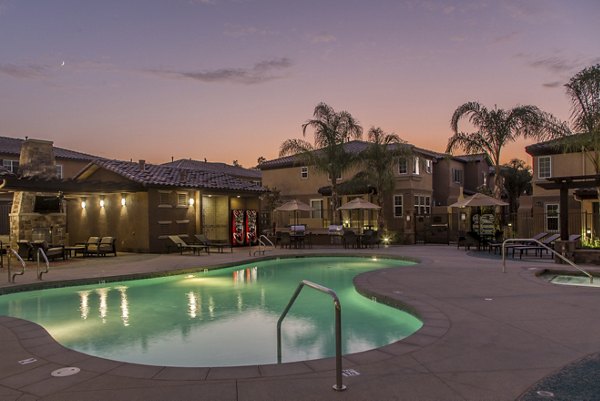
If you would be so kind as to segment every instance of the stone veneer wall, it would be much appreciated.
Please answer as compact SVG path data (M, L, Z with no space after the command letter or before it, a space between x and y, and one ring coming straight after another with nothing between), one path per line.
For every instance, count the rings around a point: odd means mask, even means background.
M56 193L42 193L18 191L14 193L10 219L10 227L12 246L16 247L16 240L36 240L41 239L46 240L50 243L59 243L64 241L66 222L66 213L48 213L42 214L34 212L35 197L39 195L46 196L56 196ZM56 166L53 145L51 141L27 139L22 144L19 163L19 175L23 178L42 179L49 179L56 178Z

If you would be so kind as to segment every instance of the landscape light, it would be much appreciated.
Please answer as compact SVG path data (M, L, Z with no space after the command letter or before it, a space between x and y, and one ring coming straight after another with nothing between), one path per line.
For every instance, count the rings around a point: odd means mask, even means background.
M84 198L81 202L81 208L84 209L86 208L86 201Z

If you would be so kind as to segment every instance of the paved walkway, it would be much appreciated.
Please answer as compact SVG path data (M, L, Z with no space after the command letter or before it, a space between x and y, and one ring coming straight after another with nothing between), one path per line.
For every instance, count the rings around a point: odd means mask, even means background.
M470 252L443 245L390 247L372 250L315 249L298 251L277 249L267 255L363 253L367 254L404 256L421 260L414 266L370 272L358 277L355 282L359 291L380 301L406 306L424 320L423 328L406 339L379 349L345 356L343 368L355 370L359 375L343 378L348 389L342 393L332 390L335 375L333 359L284 364L222 368L178 368L136 365L100 359L66 349L59 345L38 325L10 317L0 317L0 400L234 400L477 400L567 400L574 389L558 379L558 384L549 379L582 364L597 360L592 354L600 352L600 289L552 285L534 275L536 271L559 266L547 261L533 260L509 261L504 274L500 260L485 253ZM51 272L43 277L45 285L72 280L88 280L94 282L114 276L144 274L224 265L254 258L244 249L231 253L196 256L166 255L124 255L116 257L76 259L53 264ZM33 288L39 285L34 270L16 278L17 286ZM78 375L54 378L49 374L56 369L73 366L80 368ZM18 288L8 285L6 268L0 271L0 293ZM554 392L554 398L550 398L543 391ZM20 364L31 359L36 362Z

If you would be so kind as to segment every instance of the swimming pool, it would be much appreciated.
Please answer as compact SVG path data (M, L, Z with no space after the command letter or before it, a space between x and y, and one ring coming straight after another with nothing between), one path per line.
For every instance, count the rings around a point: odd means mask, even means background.
M351 280L359 273L383 267L400 267L414 263L395 259L375 259L352 257L307 257L268 260L234 267L175 276L25 292L0 296L0 314L23 318L40 324L60 343L67 347L89 354L114 360L154 365L175 366L226 366L276 363L276 322L300 281L306 279L334 289L338 294L342 306L343 354L352 353L379 347L401 339L413 333L422 326L421 321L408 313L369 300L355 291ZM305 287L282 325L282 362L315 359L334 355L334 316L331 297Z
M566 285L576 286L593 287L600 287L600 277L594 277L592 282L590 282L590 278L585 276L578 275L556 274L549 274L545 277L553 284Z

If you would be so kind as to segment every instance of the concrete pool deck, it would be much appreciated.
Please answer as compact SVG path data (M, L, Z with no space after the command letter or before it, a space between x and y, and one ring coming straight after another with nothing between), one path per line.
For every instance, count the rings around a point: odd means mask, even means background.
M364 250L346 250L338 248L318 248L302 250L277 249L266 256L325 254L402 256L421 260L418 265L393 269L384 269L363 274L354 281L360 291L383 301L406 305L424 320L423 328L406 339L375 350L344 356L343 368L352 370L344 382L349 388L342 393L331 389L335 381L335 366L332 359L285 364L220 368L178 368L138 365L105 360L66 349L58 344L39 325L8 317L0 317L0 400L317 400L559 400L561 388L535 388L537 383L573 363L600 351L600 289L553 285L535 276L536 271L566 267L538 259L508 260L506 273L502 273L501 260L484 252L466 252L451 245L417 245ZM132 254L101 258L77 258L53 264L50 273L44 276L44 284L89 279L97 282L108 277L208 267L258 259L249 255L247 248L230 253L195 256ZM34 263L32 269L16 279L18 285L37 285ZM67 377L51 377L52 370L72 366L80 368L80 373ZM5 268L0 270L0 292L11 289ZM531 393L532 389L555 392L554 399Z

